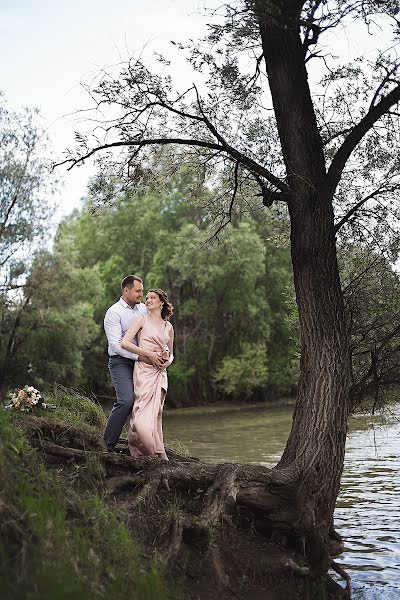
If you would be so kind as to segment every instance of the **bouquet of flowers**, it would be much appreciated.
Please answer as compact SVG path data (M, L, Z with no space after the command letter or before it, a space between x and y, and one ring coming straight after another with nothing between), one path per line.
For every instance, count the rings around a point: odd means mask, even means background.
M43 403L43 398L40 392L32 386L25 385L23 389L17 389L12 393L10 395L10 402L4 407L6 410L15 409L25 412L28 412L38 407L46 409L55 409L57 406L50 404Z

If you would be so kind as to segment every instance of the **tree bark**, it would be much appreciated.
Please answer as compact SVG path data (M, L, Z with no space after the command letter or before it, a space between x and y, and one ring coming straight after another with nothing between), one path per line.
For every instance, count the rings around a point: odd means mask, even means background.
M333 214L331 202L319 197L317 202L307 201L300 207L289 207L291 215L291 249L301 334L301 372L291 432L277 469L290 469L294 477L299 479L298 495L304 510L303 520L305 529L315 541L310 545L326 547L330 530L343 467L349 406L350 368L350 355L344 315L344 307L337 262L333 226ZM313 563L316 557L310 557Z
M291 191L288 202L291 225L291 252L297 303L299 312L301 347L301 372L291 432L281 459L275 468L282 476L296 483L296 503L301 508L297 527L304 537L306 554L315 571L323 571L328 557L329 536L333 531L333 513L339 488L344 459L347 417L349 413L350 357L344 314L344 306L337 263L332 196L325 193L326 169L322 143L311 98L296 11L300 3L290 0L283 3L274 2L275 15L267 14L264 2L255 2L255 9L259 24L268 77L287 176L287 182Z

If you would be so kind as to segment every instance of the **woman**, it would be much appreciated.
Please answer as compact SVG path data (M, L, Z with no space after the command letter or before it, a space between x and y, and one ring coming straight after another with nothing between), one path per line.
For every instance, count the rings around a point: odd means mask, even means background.
M157 455L164 460L168 460L163 443L162 422L162 412L168 384L166 368L173 362L173 340L174 334L172 325L168 320L173 312L173 308L169 301L166 293L158 288L148 290L145 302L148 314L137 318L123 337L121 345L124 349L137 354L141 357L148 360L151 364L144 361L136 361L133 378L134 382L135 400L129 425L128 436L128 443L131 456L136 458L148 455ZM139 345L135 345L132 341L138 335Z

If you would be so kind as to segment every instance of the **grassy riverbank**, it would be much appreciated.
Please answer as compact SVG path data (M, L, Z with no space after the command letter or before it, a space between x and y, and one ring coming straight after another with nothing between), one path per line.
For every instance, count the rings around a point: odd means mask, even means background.
M306 578L287 568L289 559L301 565L303 558L296 541L290 542L284 534L272 535L268 523L263 523L260 510L255 514L243 504L237 505L230 487L234 476L237 488L262 488L271 471L262 466L227 463L219 465L199 461L168 448L169 463L150 457L134 460L127 456L126 442L120 444L122 454L104 452L102 437L105 424L103 407L91 400L58 386L45 400L58 406L54 412L39 410L33 414L0 410L0 587L2 600L123 600L215 600L269 598L277 600L322 600L342 598L342 594L336 583L331 594L323 577Z
M73 447L90 445L93 450L99 443L99 435L104 427L105 416L101 407L82 397L70 395L59 387L46 401L57 403L57 412L39 411L35 417L22 413L0 412L0 587L2 600L29 599L36 600L84 600L102 598L132 598L136 600L161 600L167 597L166 586L160 571L142 556L128 523L118 507L113 505L106 493L99 493L97 482L104 476L104 466L91 455L83 464L67 463L50 468L28 441L34 433L39 436L50 428L55 442L60 442L59 436L70 436ZM67 420L70 425L69 429L64 428Z

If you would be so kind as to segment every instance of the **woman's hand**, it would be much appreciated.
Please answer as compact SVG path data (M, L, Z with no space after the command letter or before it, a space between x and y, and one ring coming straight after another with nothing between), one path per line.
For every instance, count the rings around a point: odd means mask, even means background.
M168 348L162 352L161 351L161 355L164 361L164 367L162 368L167 368L172 364L173 358L173 357L170 350Z
M162 356L161 352L146 351L146 356L150 362L153 366L159 369L161 369L165 367L165 360Z

